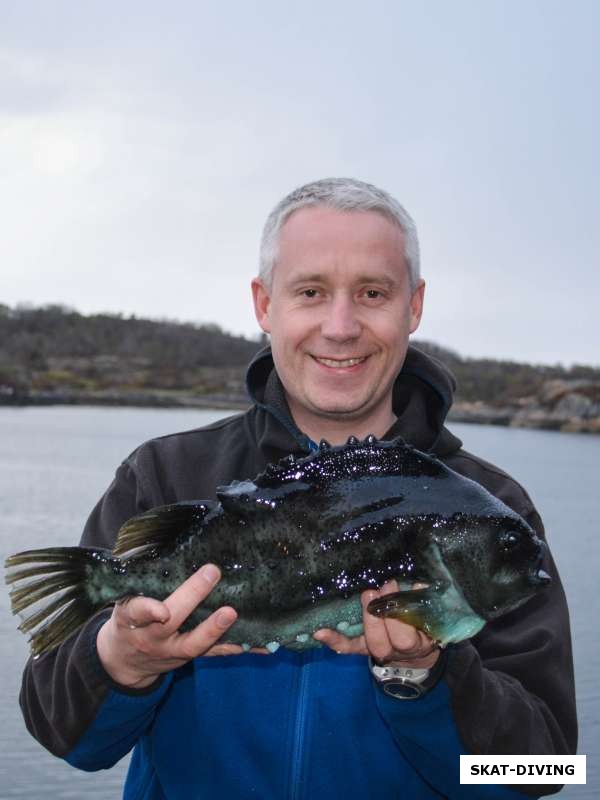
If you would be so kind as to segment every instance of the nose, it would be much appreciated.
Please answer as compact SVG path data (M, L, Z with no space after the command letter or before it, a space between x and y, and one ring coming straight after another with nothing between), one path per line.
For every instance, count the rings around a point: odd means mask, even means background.
M321 325L321 332L324 337L333 341L342 342L358 338L361 333L362 327L358 318L356 309L351 297L339 295L334 297L328 305L325 311L325 316Z

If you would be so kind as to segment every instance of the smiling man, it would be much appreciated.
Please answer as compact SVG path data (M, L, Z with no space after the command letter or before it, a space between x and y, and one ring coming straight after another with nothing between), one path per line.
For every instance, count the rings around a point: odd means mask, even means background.
M290 411L298 427L314 439L324 437L335 443L346 441L349 430L361 438L370 433L382 437L395 420L392 404L393 385L405 359L409 335L418 327L423 307L424 282L406 267L405 234L397 223L376 211L342 211L322 206L309 207L295 211L282 227L278 243L277 266L252 283L257 319L263 330L272 335L272 353L277 372L284 387Z
M52 752L83 770L108 767L134 748L124 796L138 800L202 797L280 799L287 798L461 798L467 795L459 782L459 754L559 754L575 752L576 724L568 613L556 567L546 550L544 569L554 578L549 588L518 610L488 624L472 639L442 651L422 632L397 620L374 617L365 610L370 599L396 588L393 582L363 594L363 631L350 637L347 630L320 630L313 635L326 646L295 654L282 648L271 656L218 642L237 617L235 608L223 606L190 632L179 633L180 624L220 580L217 567L205 565L163 602L139 596L98 615L58 648L26 666L21 701L28 728ZM249 410L209 426L146 442L125 460L87 522L81 544L111 548L122 522L152 507L186 500L214 497L217 486L249 478L286 454L307 455L322 437L336 443L373 434L385 440L400 436L486 487L524 517L542 538L543 525L526 492L504 472L463 450L460 441L444 426L455 383L445 368L407 343L422 317L424 294L415 226L405 210L387 192L353 179L328 179L303 186L282 200L268 218L262 239L260 273L252 283L256 317L272 342L250 364L246 381L254 404ZM508 786L469 786L468 797L509 799L519 795ZM517 791L534 796L555 791L557 786L521 785Z

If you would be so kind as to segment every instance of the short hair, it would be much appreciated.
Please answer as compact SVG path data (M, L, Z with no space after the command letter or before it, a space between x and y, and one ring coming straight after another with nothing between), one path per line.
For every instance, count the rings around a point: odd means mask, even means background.
M400 228L404 235L404 255L408 270L411 289L414 290L420 278L420 261L418 237L415 223L402 205L386 192L371 184L352 178L327 178L306 184L294 190L280 201L268 216L264 227L260 245L259 266L259 277L268 288L271 284L273 268L278 257L280 233L284 224L293 213L302 208L312 206L322 206L343 211L374 211L380 213Z

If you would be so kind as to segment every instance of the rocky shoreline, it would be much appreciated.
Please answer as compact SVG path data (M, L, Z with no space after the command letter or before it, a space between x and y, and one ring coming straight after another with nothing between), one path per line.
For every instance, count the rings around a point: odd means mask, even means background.
M600 434L600 382L583 380L552 380L544 383L540 392L535 396L520 398L513 405L497 406L480 401L468 402L458 400L453 406L448 417L449 421L570 432L593 433ZM148 389L131 391L106 389L100 390L65 389L55 390L34 390L21 393L3 386L0 390L0 405L22 406L69 405L130 406L164 408L213 408L227 410L245 410L251 402L246 395L239 393L199 393L178 390Z
M551 380L545 382L537 395L519 398L513 405L498 407L478 401L474 402L455 402L448 417L450 421L540 429L567 432L593 433L600 434L600 382L583 380Z
M235 394L202 394L173 390L91 390L68 389L52 390L33 390L26 392L3 392L0 387L0 405L24 406L75 405L102 406L166 408L191 408L245 410L250 405L250 401L246 396Z

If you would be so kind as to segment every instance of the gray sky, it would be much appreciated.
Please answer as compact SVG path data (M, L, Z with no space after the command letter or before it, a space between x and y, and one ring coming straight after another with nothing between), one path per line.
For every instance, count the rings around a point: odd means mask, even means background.
M471 356L486 356L549 363L599 363L600 240L598 178L600 84L597 49L600 3L506 0L438 2L236 2L0 0L0 302L64 303L84 312L105 311L219 324L233 333L257 334L248 287L256 268L259 235L267 214L280 197L303 182L326 176L352 176L375 183L393 193L415 218L419 229L427 291L425 316L418 335Z

